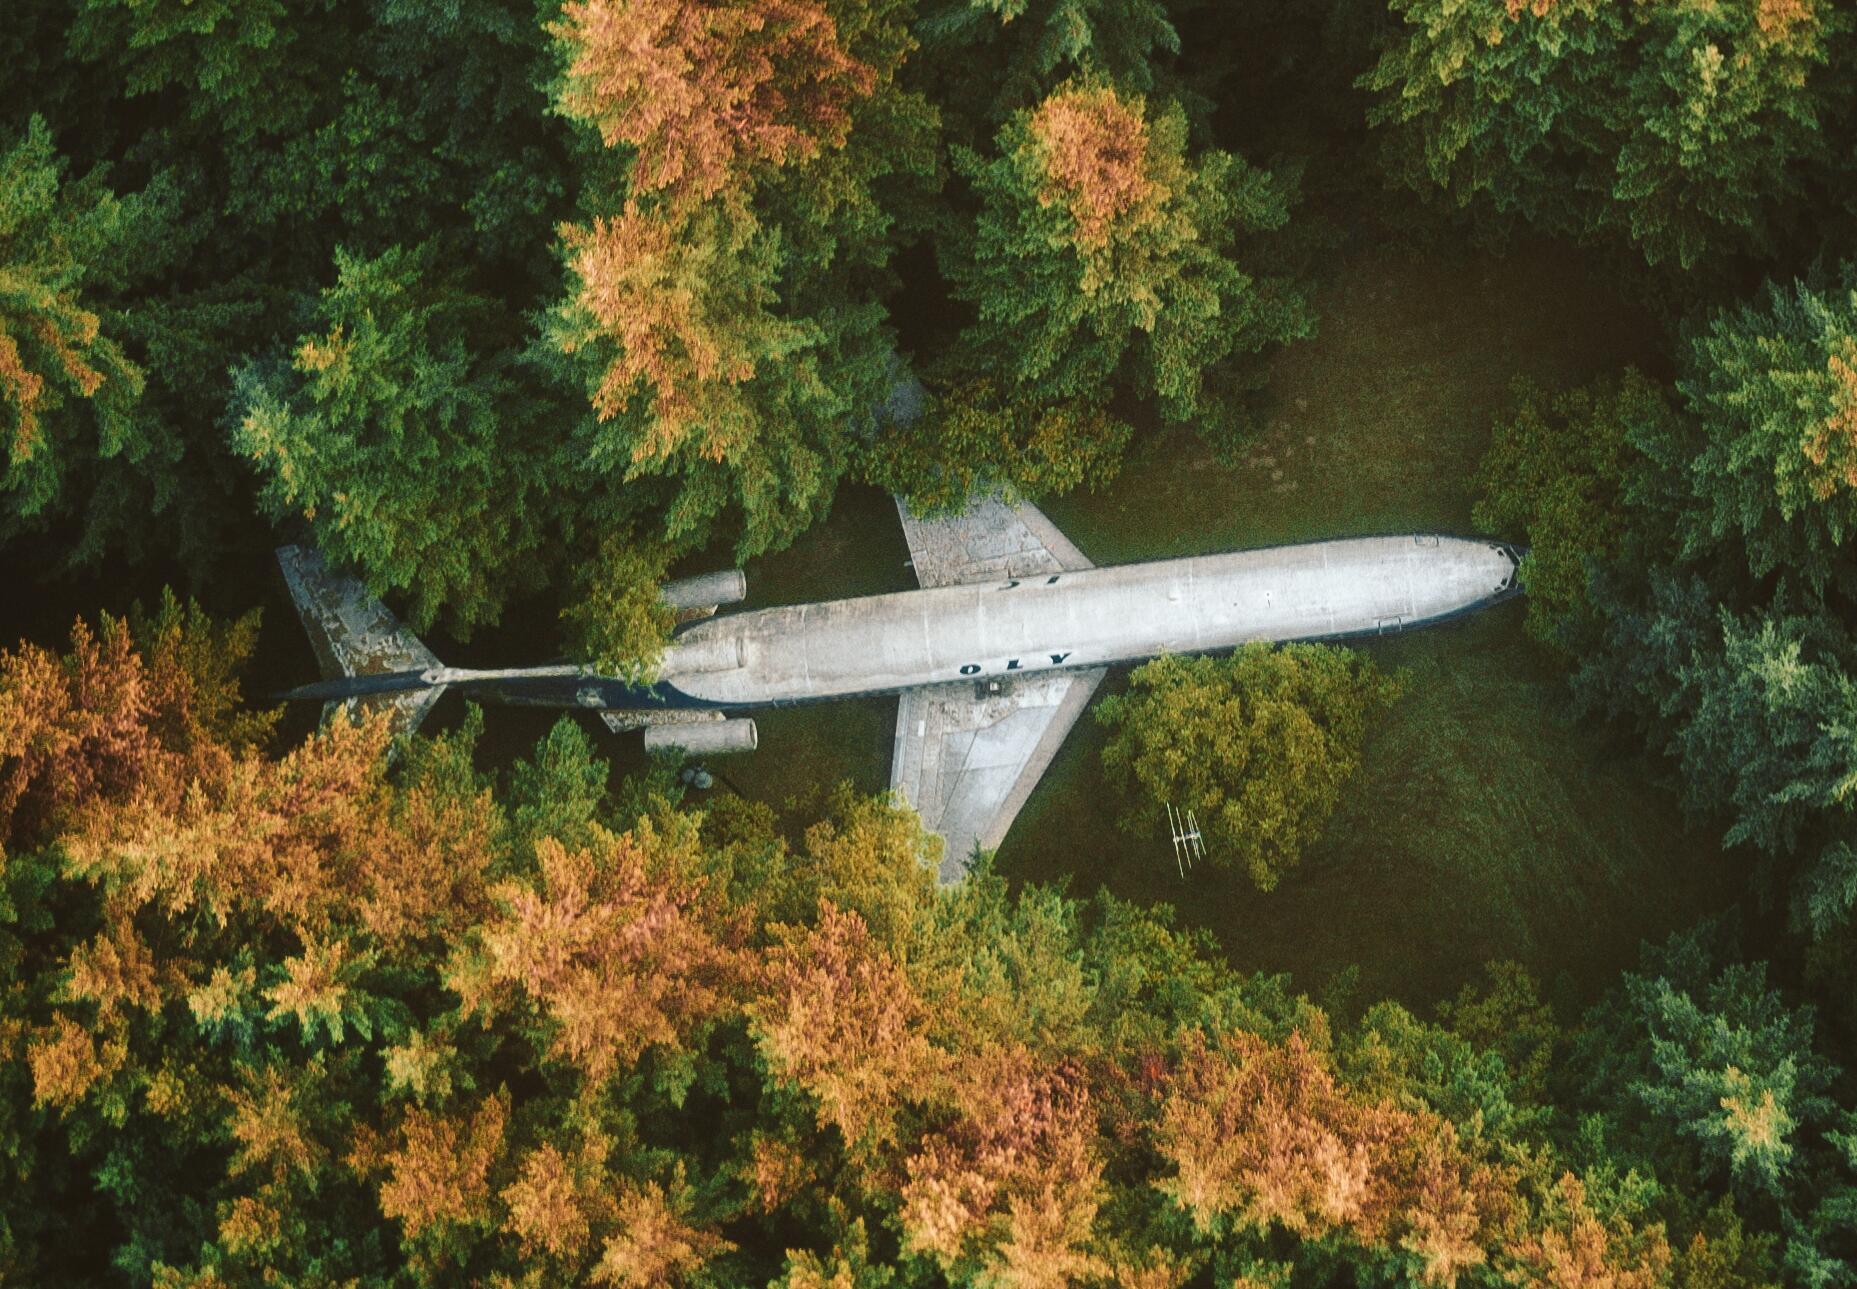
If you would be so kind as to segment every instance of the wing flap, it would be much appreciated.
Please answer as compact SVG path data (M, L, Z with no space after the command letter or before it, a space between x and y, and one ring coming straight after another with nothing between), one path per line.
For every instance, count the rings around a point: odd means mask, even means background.
M976 849L996 849L1105 675L1104 668L1049 673L1013 681L1008 691L980 696L972 683L920 687L900 695L891 785L920 814L925 828L944 837L945 846L939 877L944 884L961 880Z

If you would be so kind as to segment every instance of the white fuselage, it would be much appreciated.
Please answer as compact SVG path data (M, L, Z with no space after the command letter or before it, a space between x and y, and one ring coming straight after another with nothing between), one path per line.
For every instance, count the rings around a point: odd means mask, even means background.
M897 691L926 685L1046 670L1134 662L1165 654L1226 650L1253 641L1317 640L1396 631L1477 608L1514 592L1516 560L1507 547L1486 541L1429 534L1337 540L1066 572L746 612L705 620L678 636L667 651L660 679L704 703L755 706Z

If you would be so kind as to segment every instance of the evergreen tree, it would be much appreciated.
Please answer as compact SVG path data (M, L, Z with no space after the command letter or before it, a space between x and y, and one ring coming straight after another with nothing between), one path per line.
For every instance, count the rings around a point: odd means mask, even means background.
M1555 232L1628 241L1650 261L1689 268L1711 256L1771 250L1813 174L1824 176L1829 159L1822 131L1836 110L1831 53L1851 27L1836 5L1759 0L1624 7L1590 0L1393 0L1391 8L1406 22L1359 84L1377 94L1369 120L1389 128L1388 161L1392 176L1409 186L1440 189L1460 206L1479 203Z
M1857 1194L1843 1143L1847 1116L1830 1097L1840 1071L1814 1047L1815 1018L1811 1008L1793 1008L1769 982L1764 964L1736 963L1722 931L1705 926L1645 951L1643 964L1592 1012L1565 1077L1577 1100L1604 1115L1621 1164L1632 1161L1676 1182L1697 1174L1726 1182L1750 1212L1779 1211L1787 1242L1785 1261L1806 1283L1839 1283L1853 1274L1835 1214Z
M304 29L334 5L328 0L295 7L278 0L210 0L204 4L175 0L137 3L132 0L82 0L69 34L72 53L82 61L105 64L130 98L164 95L197 121L210 121L233 136L292 135L305 123L301 113L318 99L312 88L313 65L300 46Z
M1692 555L1733 542L1744 551L1749 572L1759 578L1779 570L1814 592L1833 582L1855 590L1840 549L1857 530L1857 282L1847 274L1839 286L1769 286L1765 308L1748 305L1718 314L1688 342L1679 388L1697 425L1688 480L1694 497L1685 516L1685 552Z
M1160 64L1180 51L1180 39L1167 5L1157 0L933 0L919 23L934 69L945 85L936 97L962 125L961 135L970 142L984 137L1018 111L1033 107L1069 78L1093 78L1132 92L1149 93L1158 87Z
M1761 616L1747 622L1723 615L1720 653L1700 656L1678 675L1695 696L1694 712L1678 739L1687 782L1697 801L1729 805L1737 819L1725 840L1728 845L1749 841L1770 852L1792 851L1815 813L1851 810L1857 751L1857 684L1825 650L1826 628L1808 619Z
M182 450L172 430L142 413L144 374L117 340L122 320L99 299L125 287L137 254L158 256L169 213L160 189L122 200L103 187L100 174L75 183L67 180L44 121L34 116L23 138L0 154L0 431L5 434L6 464L0 475L0 532L14 531L64 513L89 511L90 521L74 557L93 558L129 508L157 515L179 501L175 462ZM132 494L137 505L124 504L122 493Z
M957 147L953 163L974 187L981 208L972 235L941 243L942 264L957 296L973 305L979 318L962 332L958 364L992 377L1033 404L1078 399L1101 404L1114 392L1152 399L1167 422L1193 423L1215 439L1237 422L1242 357L1310 333L1310 320L1299 289L1283 278L1256 275L1252 239L1288 220L1289 191L1271 175L1221 151L1188 160L1184 115L1172 106L1150 115L1144 101L1097 82L1066 86L1001 128L993 160Z
M358 567L376 592L409 591L412 623L423 627L443 609L463 629L494 616L505 595L531 577L545 515L537 515L537 467L527 442L532 408L507 348L498 353L497 312L440 269L435 245L394 249L372 259L337 252L337 281L316 301L312 331L299 337L288 370L280 361L255 361L237 371L230 419L233 445L257 464L265 480L261 498L275 516L301 515L329 559Z

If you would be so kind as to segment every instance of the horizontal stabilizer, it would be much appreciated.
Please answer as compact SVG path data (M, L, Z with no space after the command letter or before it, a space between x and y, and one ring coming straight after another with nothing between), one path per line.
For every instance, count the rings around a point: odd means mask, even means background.
M427 670L441 668L439 661L358 578L330 572L318 551L306 546L285 546L276 552L286 584L329 689L327 693L298 691L301 698L328 697L330 710L344 702L353 718L381 708L390 710L394 731L409 734L424 718L445 686L408 683Z
M435 687L424 672L394 672L376 675L335 677L296 687L279 695L283 701L322 700L332 702Z

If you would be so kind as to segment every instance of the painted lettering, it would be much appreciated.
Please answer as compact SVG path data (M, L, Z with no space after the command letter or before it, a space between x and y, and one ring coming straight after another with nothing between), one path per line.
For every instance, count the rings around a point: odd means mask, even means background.
M971 663L961 666L959 669L960 674L964 676L970 676L979 673L981 669L980 665Z
M1069 651L1062 653L1054 653L1050 655L1052 666L1061 665L1071 654Z

